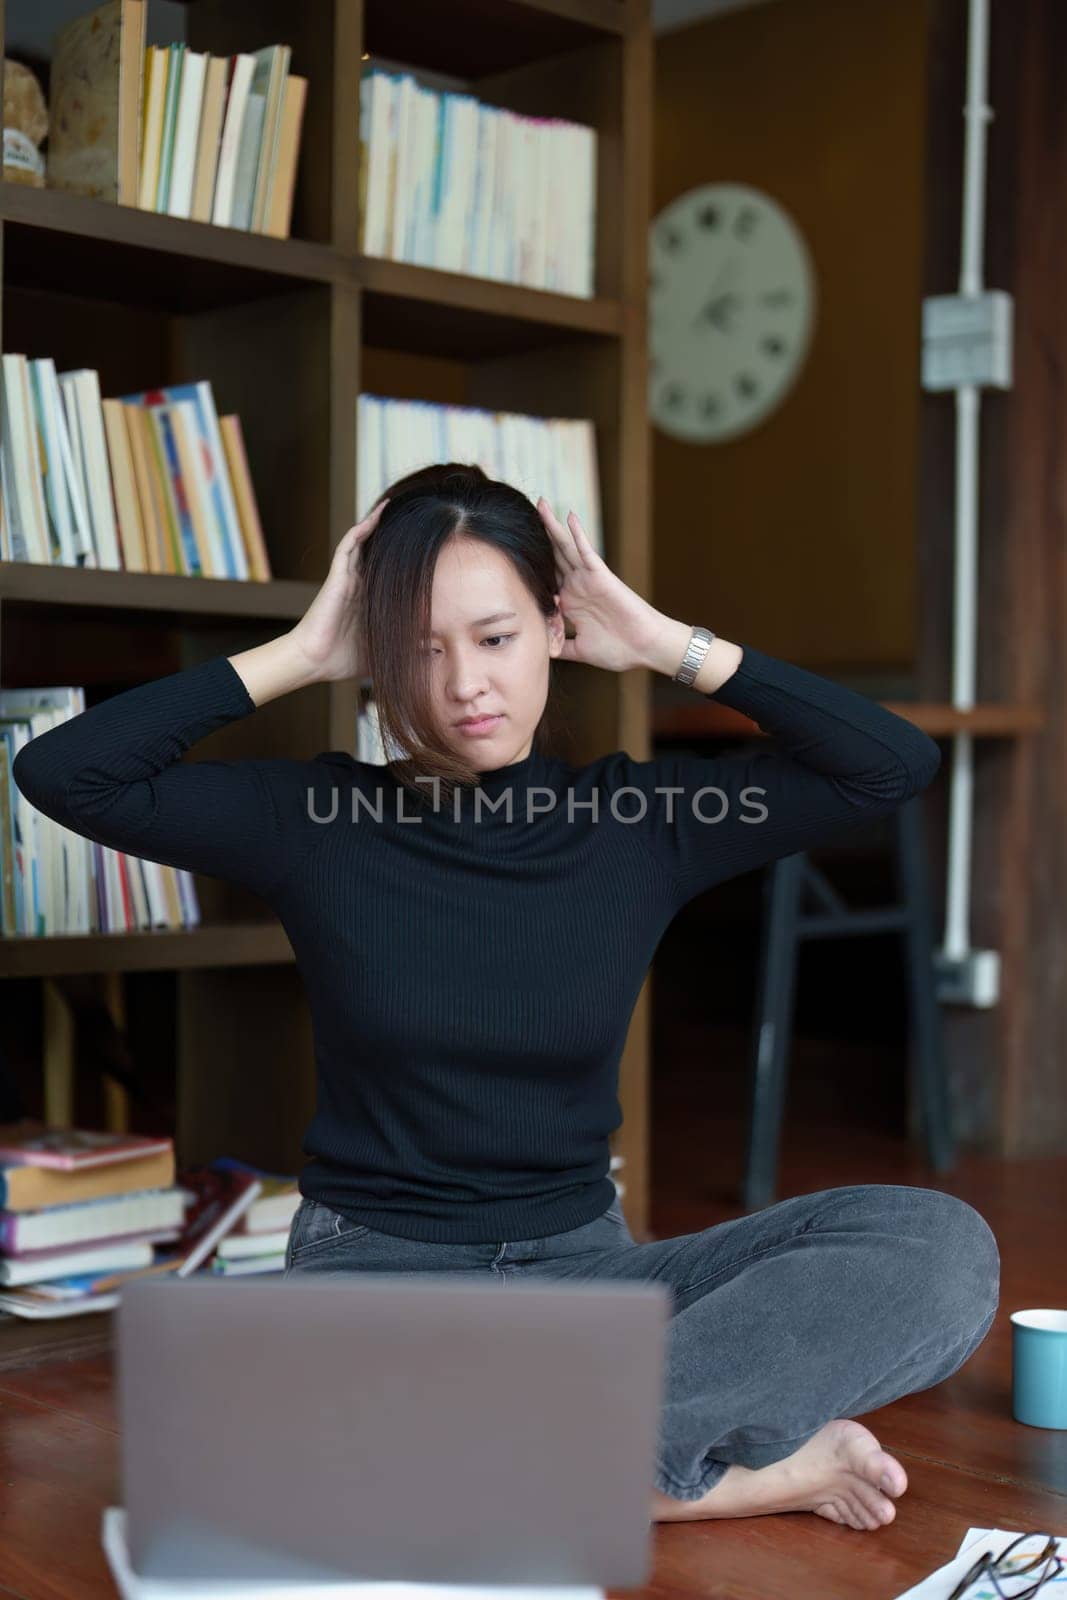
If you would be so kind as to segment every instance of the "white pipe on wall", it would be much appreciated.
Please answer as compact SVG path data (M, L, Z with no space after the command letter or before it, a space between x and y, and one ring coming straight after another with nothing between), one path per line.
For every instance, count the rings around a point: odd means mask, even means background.
M956 495L952 704L963 711L974 707L977 623L977 553L979 502L979 448L980 388L966 383L956 389ZM987 101L989 29L988 0L970 0L968 42L960 281L961 295L982 294L985 209L986 130L991 114ZM973 742L970 733L957 733L953 739L949 803L947 883L944 955L951 960L962 960L971 952L969 931L973 806Z

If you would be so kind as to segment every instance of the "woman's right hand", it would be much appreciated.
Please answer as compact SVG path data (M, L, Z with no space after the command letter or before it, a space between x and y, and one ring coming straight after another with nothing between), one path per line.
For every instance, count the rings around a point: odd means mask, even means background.
M289 638L306 660L313 675L318 681L336 681L365 675L361 641L358 636L357 609L362 583L360 568L363 542L373 530L387 501L387 497L378 503L367 517L348 530L336 547L326 579L303 617L290 631Z

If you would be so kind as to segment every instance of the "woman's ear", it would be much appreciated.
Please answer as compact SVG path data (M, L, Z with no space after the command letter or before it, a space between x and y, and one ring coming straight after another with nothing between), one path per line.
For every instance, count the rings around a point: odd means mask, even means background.
M555 609L551 616L546 619L549 631L549 649L550 657L557 657L561 654L566 637L565 626L565 619L560 609L559 602L560 597L558 593L553 596L555 603Z

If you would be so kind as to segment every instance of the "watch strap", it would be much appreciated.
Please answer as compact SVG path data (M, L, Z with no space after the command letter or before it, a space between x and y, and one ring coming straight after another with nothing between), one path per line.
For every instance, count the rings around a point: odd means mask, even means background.
M703 626L695 625L692 630L689 642L680 667L672 681L689 686L693 683L712 643L717 636L714 632Z

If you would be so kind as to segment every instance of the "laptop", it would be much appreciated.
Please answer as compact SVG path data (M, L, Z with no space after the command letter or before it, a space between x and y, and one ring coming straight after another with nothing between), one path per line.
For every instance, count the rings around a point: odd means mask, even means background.
M141 1278L124 1285L117 1316L122 1505L104 1513L104 1545L123 1596L381 1596L514 1596L516 1600L593 1600L609 1588L640 1586L649 1576L651 1491L656 1463L669 1292L663 1285L633 1282L483 1282L467 1274L346 1274L283 1278Z

